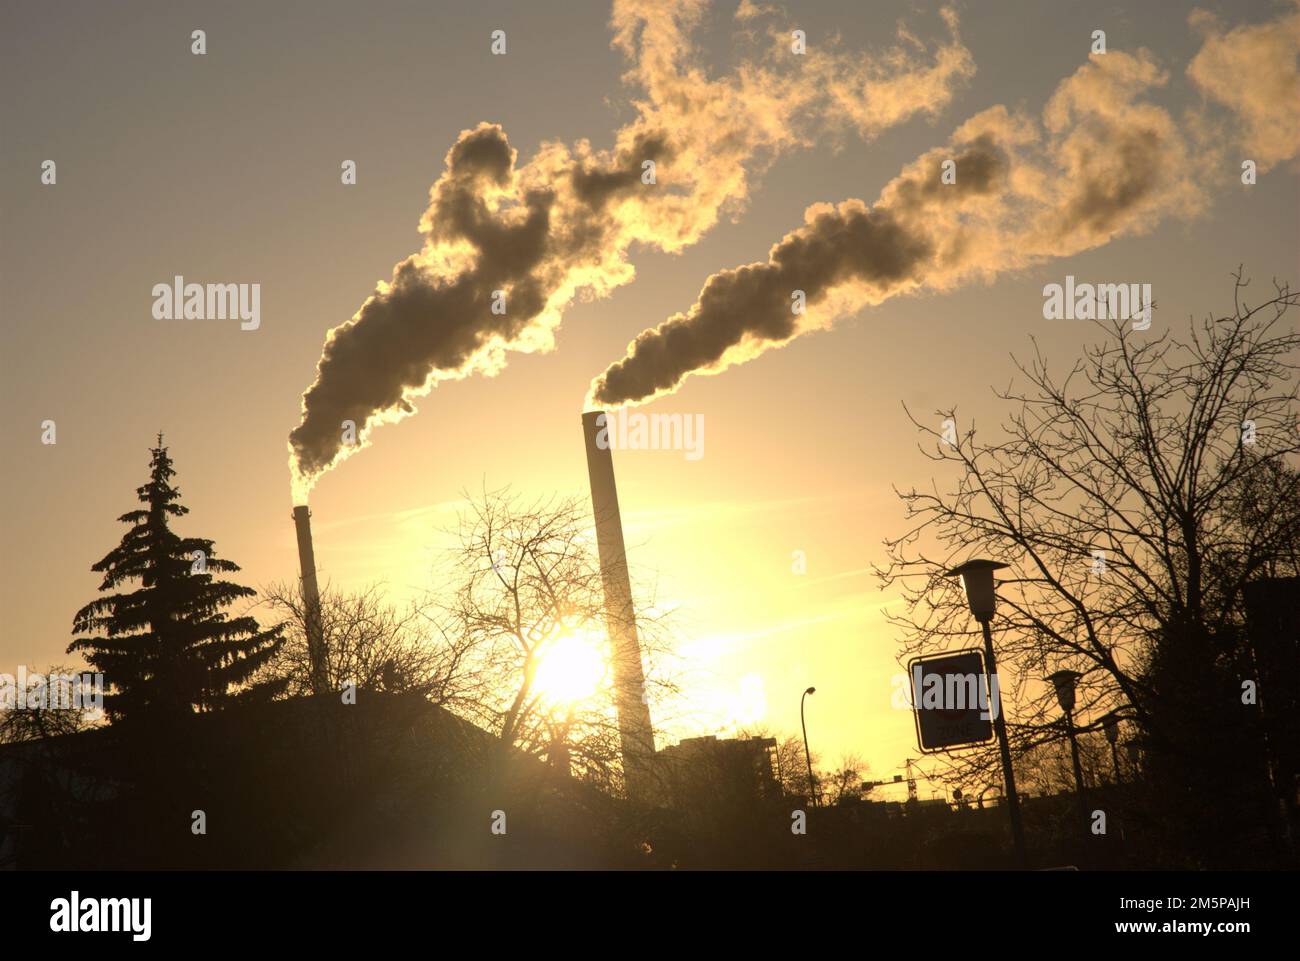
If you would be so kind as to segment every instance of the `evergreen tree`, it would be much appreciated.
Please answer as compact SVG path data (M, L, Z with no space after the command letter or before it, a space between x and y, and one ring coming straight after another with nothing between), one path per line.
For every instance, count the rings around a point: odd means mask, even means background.
M236 563L216 558L212 540L180 537L169 528L169 519L189 513L171 479L175 473L160 433L152 453L150 481L136 491L144 507L121 516L118 520L132 526L118 546L91 568L105 575L99 591L113 591L125 582L139 581L137 590L101 596L75 614L73 634L99 633L76 638L67 650L85 652L85 659L106 677L105 709L112 720L217 710L238 698L275 696L277 683L245 684L250 677L272 657L283 642L279 627L263 631L252 616L229 618L223 610L237 599L256 595L253 589L213 578L215 572L238 572Z

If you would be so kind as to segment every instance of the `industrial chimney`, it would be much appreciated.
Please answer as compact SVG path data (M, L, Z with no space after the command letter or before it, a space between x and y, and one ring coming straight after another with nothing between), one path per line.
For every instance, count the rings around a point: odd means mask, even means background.
M293 517L295 522L302 583L302 589L313 694L325 694L328 686L323 628L310 521L310 511L306 505L294 506Z
M582 415L589 478L604 592L607 628L611 644L616 703L625 775L630 796L646 798L651 790L650 775L654 757L654 738L649 709L645 699L643 670L611 453L604 411L589 411Z

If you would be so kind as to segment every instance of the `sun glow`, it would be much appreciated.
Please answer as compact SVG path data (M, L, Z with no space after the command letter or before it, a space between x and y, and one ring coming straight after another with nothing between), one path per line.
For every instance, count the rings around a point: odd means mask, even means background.
M571 705L591 697L604 683L609 671L604 635L582 631L567 631L552 641L541 660L534 681L534 688L543 700L553 705Z

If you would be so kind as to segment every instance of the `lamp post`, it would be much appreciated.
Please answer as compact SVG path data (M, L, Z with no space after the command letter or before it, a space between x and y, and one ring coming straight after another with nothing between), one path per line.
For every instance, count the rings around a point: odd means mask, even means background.
M1126 744L1126 751L1128 758L1131 776L1135 780L1139 779L1140 774L1141 747L1138 742L1134 740L1129 740Z
M1000 689L996 684L996 662L989 623L994 613L996 600L993 575L995 570L1002 569L1009 565L985 559L973 559L947 572L948 576L960 576L971 612L981 625L984 639L986 683L989 694L989 708L993 713L994 727L999 743L1008 811L1010 817L1014 844L1022 867L1028 867L1028 858L1005 721L1001 707Z
M1103 730L1111 751L1115 777L1115 783L1119 784L1123 781L1117 746L1119 735L1119 715L1113 711L1102 717Z
M815 693L815 687L810 686L802 693L800 706L801 724L805 748L805 754L807 766L811 799L814 804L818 804L817 789L811 761L804 711L804 704L807 696Z
M1047 678L1054 686L1057 698L1062 710L1070 744L1073 770L1076 787L1076 796L1085 825L1087 821L1087 810L1084 798L1084 786L1081 765L1072 713L1076 702L1076 682L1082 675L1078 672L1067 670L1059 670Z

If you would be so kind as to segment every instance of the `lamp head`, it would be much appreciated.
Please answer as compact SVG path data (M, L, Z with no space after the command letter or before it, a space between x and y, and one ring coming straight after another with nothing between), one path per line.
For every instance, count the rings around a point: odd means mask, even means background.
M1114 712L1110 712L1102 718L1103 731L1107 740L1113 748L1117 743L1119 735L1119 716Z
M1083 675L1078 672L1070 670L1059 670L1047 678L1054 686L1058 701L1063 711L1070 714L1075 707L1076 697L1076 682Z
M991 620L995 608L994 571L1008 567L1006 564L986 559L972 559L946 572L948 576L960 576L972 615L982 623Z

